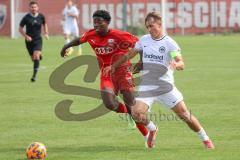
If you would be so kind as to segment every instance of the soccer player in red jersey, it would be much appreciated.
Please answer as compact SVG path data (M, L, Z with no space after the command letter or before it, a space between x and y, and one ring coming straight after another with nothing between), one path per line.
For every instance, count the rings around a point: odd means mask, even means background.
M101 79L100 86L102 99L105 106L109 109L116 112L121 113L127 113L131 114L131 110L130 107L134 105L135 101L134 94L134 86L131 69L131 62L129 61L125 62L116 70L114 74L108 75L103 75L102 71L106 66L110 66L122 56L128 53L129 48L133 48L135 44L139 39L127 32L108 28L111 18L109 12L102 10L97 10L93 15L93 20L94 28L86 32L79 38L75 39L69 43L64 46L61 51L61 57L66 57L68 48L82 44L88 42L94 50L96 54L101 72ZM148 130L144 125L136 123L137 127L145 138L146 141L148 134ZM119 92L123 95L123 99L125 104L119 102L116 98Z

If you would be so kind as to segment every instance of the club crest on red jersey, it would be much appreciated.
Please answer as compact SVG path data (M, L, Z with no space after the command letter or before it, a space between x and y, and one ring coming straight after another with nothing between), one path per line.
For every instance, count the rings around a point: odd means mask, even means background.
M114 43L114 39L108 39L108 44L113 44Z

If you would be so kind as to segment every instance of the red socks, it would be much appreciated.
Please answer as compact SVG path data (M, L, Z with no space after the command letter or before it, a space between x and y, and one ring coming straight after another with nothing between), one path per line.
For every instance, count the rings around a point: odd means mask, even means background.
M121 113L128 113L127 107L123 104L121 103L119 103L118 111L116 112Z
M147 136L148 132L148 130L143 124L137 123L135 122L138 129L140 131L143 136ZM121 103L119 103L119 107L117 112L120 113L128 113L127 107L123 104Z
M148 132L148 130L143 124L137 123L136 124L136 125L138 129L141 133L143 136L147 136Z

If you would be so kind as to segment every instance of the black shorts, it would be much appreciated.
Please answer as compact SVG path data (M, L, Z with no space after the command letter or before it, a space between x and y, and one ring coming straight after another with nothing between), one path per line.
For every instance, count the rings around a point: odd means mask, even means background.
M42 38L41 38L34 40L34 39L30 42L25 41L26 47L30 56L32 56L34 51L42 51Z

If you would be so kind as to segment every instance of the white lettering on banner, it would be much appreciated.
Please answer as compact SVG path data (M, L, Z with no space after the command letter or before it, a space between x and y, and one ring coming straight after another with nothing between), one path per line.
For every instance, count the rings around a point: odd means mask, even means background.
M184 28L188 28L192 26L192 13L191 15L192 8L192 4L190 3L180 3L178 6L178 17L179 15L178 23L179 27Z
M143 20L145 15L144 14L144 3L133 3L132 6L132 24L130 25L135 26L143 25L144 24L144 20Z
M147 6L147 13L152 11L156 11L161 12L161 6L160 2L158 3L148 3Z
M117 4L116 11L116 27L118 28L122 28L123 26L123 19L122 21L123 15L123 5L121 4ZM128 3L127 6L127 24L128 24L132 23L130 21L130 13L129 15L130 7Z
M167 29L179 28L184 28L186 29L194 27L202 29L212 27L233 27L240 26L240 1L233 1L197 1L173 3L174 2L166 2L165 7L165 23ZM81 22L83 29L88 29L93 28L92 15L95 10L100 9L105 9L109 11L111 15L112 20L109 27L117 28L121 29L123 25L122 23L123 15L123 5L120 1L119 3L99 3L101 4L93 3L89 4L87 3L81 4L81 9L82 13ZM153 11L157 11L161 12L161 3L145 3L137 2L135 3L127 3L127 24L130 26L137 26L144 27L144 21L146 13Z
M123 14L123 5L121 4L117 4L116 11L116 27L118 28L122 28L123 26L123 20L122 22Z
M204 2L196 2L194 12L195 17L194 20L195 26L199 28L203 28L208 27L209 23L209 16L208 18L209 11L208 13L209 9L208 4Z
M97 10L97 5L95 4L91 4L90 6L87 4L83 4L82 7L82 14L81 12L82 16L82 25L84 29L88 29L93 28L93 25L92 16L95 10Z
M229 27L235 27L237 24L239 28L240 26L240 2L232 2L230 9L229 22Z
M114 17L115 19L114 5L115 4L105 4L103 3L99 5L99 9L106 10L110 12L111 14L111 22L114 22L115 21ZM109 25L112 29L114 27L114 23L110 23Z
M174 21L174 15L172 11L170 10L174 9L175 5L174 3L166 3L165 8L166 6L165 11L166 11L165 15L166 15L165 19L165 23L167 28L172 28L176 27Z
M226 27L226 2L222 2L218 3L214 2L211 2L211 27Z

